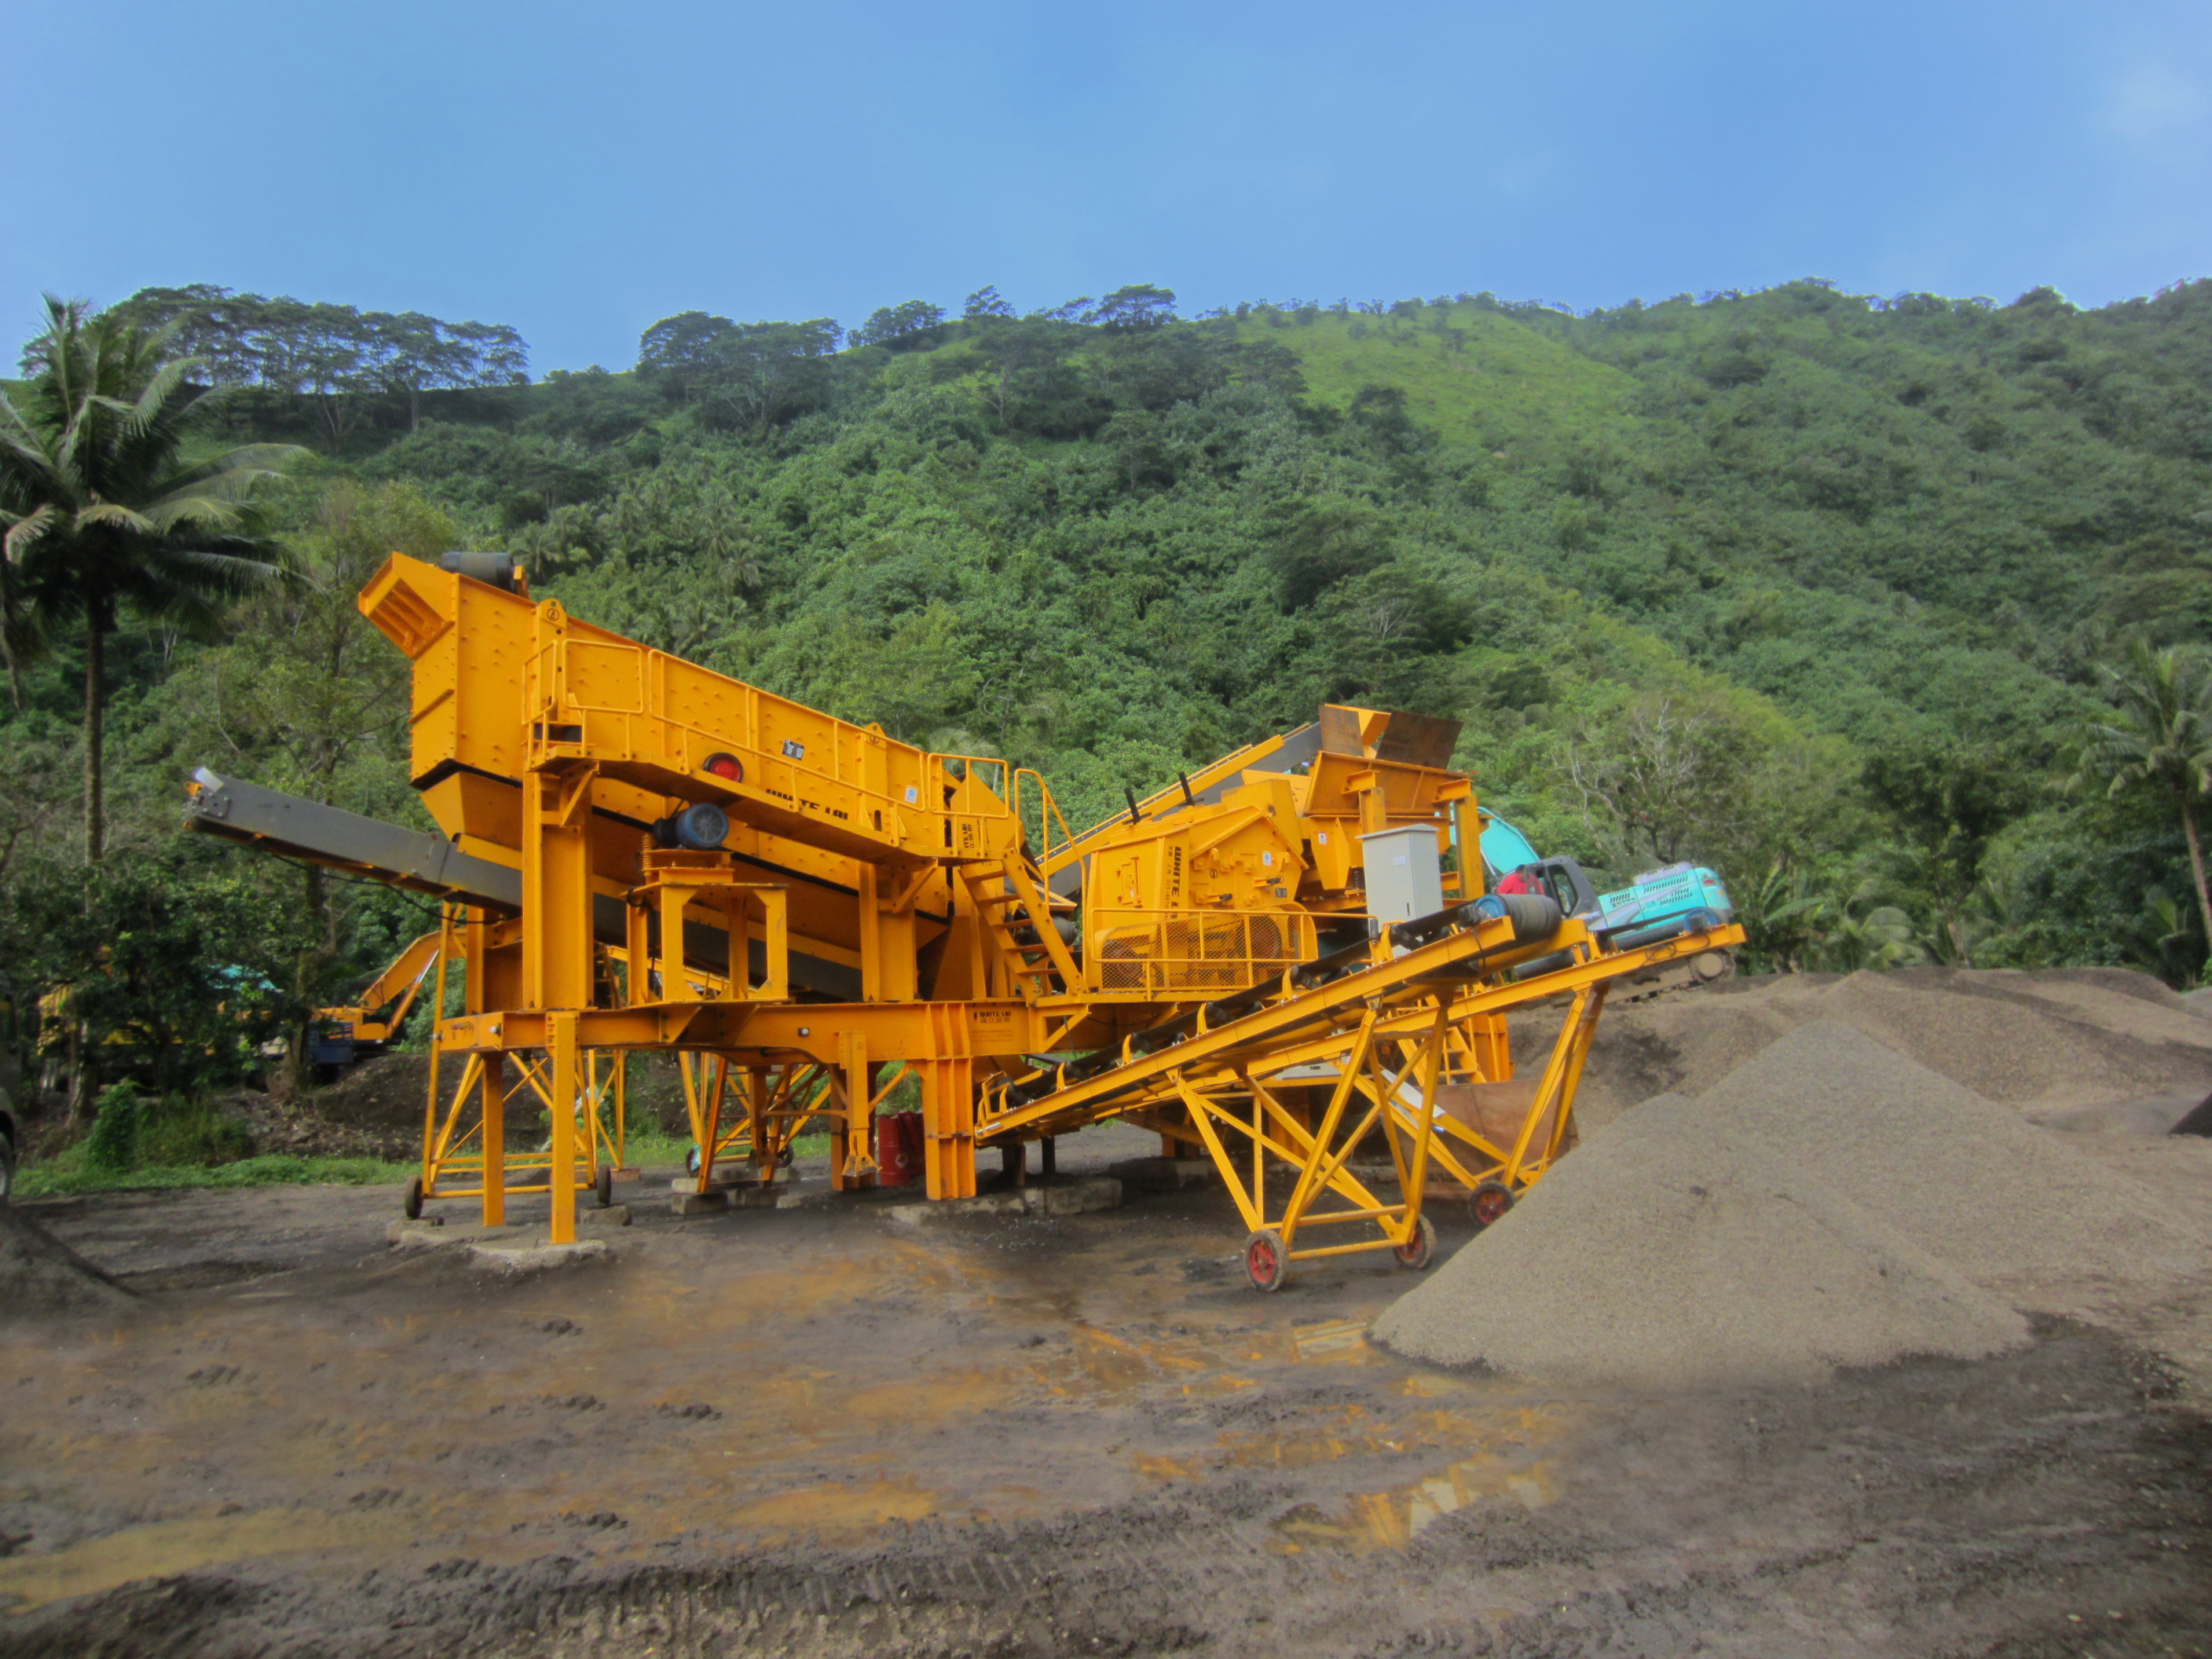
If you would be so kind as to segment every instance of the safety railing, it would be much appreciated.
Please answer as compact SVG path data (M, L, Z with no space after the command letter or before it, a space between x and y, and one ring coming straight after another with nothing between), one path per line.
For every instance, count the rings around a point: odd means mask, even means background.
M1074 838L1042 775L1033 769L1021 768L1012 770L1009 807L1021 828L1021 832L1034 863L1041 870L1048 867L1054 851L1072 842ZM1060 835L1055 842L1053 832L1056 825Z
M1316 957L1314 921L1303 912L1266 910L1174 911L1103 908L1091 913L1086 930L1085 976L1092 994L1155 1000L1219 994L1245 988Z
M931 810L941 814L945 823L945 852L960 860L975 860L996 855L1003 846L1004 827L1012 811L1008 802L1015 792L1012 764L1002 757L933 751L924 756L925 787L932 792Z

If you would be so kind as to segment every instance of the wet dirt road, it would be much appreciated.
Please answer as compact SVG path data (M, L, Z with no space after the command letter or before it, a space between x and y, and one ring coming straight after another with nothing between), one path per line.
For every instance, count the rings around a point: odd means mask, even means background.
M53 1231L149 1292L128 1319L0 1329L0 1653L206 1654L1253 1653L2155 1655L2212 1652L2212 1437L2154 1363L2088 1328L2048 1321L2027 1353L1978 1364L1905 1364L1806 1391L1652 1399L1562 1394L1414 1368L1365 1346L1361 1328L1407 1282L1380 1255L1309 1274L1274 1298L1244 1288L1228 1203L1208 1188L1143 1195L1097 1215L897 1225L878 1207L673 1218L644 1189L611 1259L533 1276L487 1274L447 1251L386 1250L392 1193L301 1188L40 1206Z

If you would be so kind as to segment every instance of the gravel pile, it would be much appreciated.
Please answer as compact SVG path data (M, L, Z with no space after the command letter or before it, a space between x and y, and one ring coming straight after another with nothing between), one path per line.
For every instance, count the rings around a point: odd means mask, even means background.
M112 1278L54 1237L17 1207L0 1202L0 1318L93 1312L125 1308L137 1299Z
M1577 1378L1665 1386L1818 1376L1834 1365L1875 1364L1912 1353L1978 1357L2026 1340L2021 1317L1998 1291L2024 1277L2130 1276L2188 1267L2197 1251L2188 1231L2160 1217L2147 1194L2068 1151L2048 1133L1846 1024L1824 1019L1789 1030L1694 1101L1668 1094L1646 1102L1584 1145L1513 1210L1376 1322L1373 1339L1414 1358Z
M1370 1338L1413 1358L1574 1381L1680 1388L1716 1382L1816 1382L1835 1366L1876 1364L1911 1352L1976 1358L2024 1343L2027 1325L2014 1309L1818 1182L1803 1181L1755 1146L1717 1131L1698 1102L1667 1096L1650 1101L1564 1162L1512 1212L1382 1315Z
M2053 1110L2027 1109L2022 1115L2043 1127L2077 1134L2159 1136L2178 1132L2176 1127L2203 1104L2200 1091L2192 1089L2141 1098Z
M1976 1279L2184 1267L2189 1257L2186 1237L2154 1214L2148 1195L2085 1160L2010 1109L1989 1101L1845 1024L1823 1021L1797 1028L1723 1079L1699 1100L1702 1120L1717 1131L1758 1144L1801 1179L1820 1182Z
M2049 1111L2212 1088L2212 1024L2198 993L2179 995L2148 975L2112 968L2025 971L1923 969L1886 974L1779 976L1729 981L1696 993L1607 1009L1578 1094L1577 1116L1585 1133L1600 1130L1637 1103L1664 1091L1702 1095L1786 1033L1819 1020L1846 1024L1990 1100ZM1533 1019L1515 1031L1516 1052L1538 1054L1548 1033Z

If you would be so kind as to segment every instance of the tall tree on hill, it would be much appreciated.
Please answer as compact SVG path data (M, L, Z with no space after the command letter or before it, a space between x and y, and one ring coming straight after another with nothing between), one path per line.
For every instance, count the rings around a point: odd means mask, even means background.
M384 398L404 399L410 428L420 428L425 391L516 386L528 383L526 344L512 327L469 321L451 323L419 313L361 312L349 306L240 293L209 283L143 289L112 308L137 325L170 329L174 349L196 359L195 375L207 383L312 399L335 453L371 404Z
M818 396L842 333L836 322L826 318L795 323L763 321L742 325L722 317L692 311L657 322L641 336L638 369L641 379L676 401L694 403L717 424L736 430L760 431L793 415Z
M1109 331L1129 331L1163 326L1175 319L1176 296L1172 289L1151 284L1130 284L1112 292L1083 317L1084 321Z
M945 310L925 301L911 300L894 307L878 307L861 326L851 331L850 341L855 346L884 345L896 349L934 345L942 339L937 326L944 321Z
M2208 949L2212 947L2212 892L2209 892L2197 805L2198 798L2212 789L2212 662L2200 648L2180 646L2156 649L2139 637L2130 643L2123 662L2103 668L2107 691L2118 706L2112 719L2087 723L2081 734L2080 763L2074 783L2102 782L2112 796L2144 787L2168 792L2185 831Z
M275 578L285 568L283 549L265 536L252 495L300 453L287 446L249 445L188 464L180 454L193 419L208 407L204 392L186 381L196 360L168 355L166 336L132 325L126 318L48 296L48 326L24 353L33 380L22 408L0 395L0 642L11 673L52 650L64 630L81 624L84 640L83 720L85 859L100 861L105 843L102 736L105 645L125 610L188 629L213 625L227 602Z

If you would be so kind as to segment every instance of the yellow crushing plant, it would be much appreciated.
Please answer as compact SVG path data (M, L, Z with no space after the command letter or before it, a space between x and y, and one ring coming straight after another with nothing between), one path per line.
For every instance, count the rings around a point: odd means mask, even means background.
M1468 1192L1479 1223L1494 1220L1568 1145L1576 1083L1610 985L1741 942L1726 923L1620 950L1544 896L1486 893L1471 781L1449 767L1454 722L1332 705L1310 725L1246 747L1073 835L1040 775L997 758L927 752L599 629L529 593L520 568L474 554L435 565L394 555L364 589L360 608L412 660L412 776L441 836L403 831L203 773L191 803L195 827L435 895L445 902L431 1008L442 1013L448 969L461 976L464 1012L435 1020L423 1172L410 1203L470 1196L495 1224L511 1193L548 1191L554 1242L574 1238L577 1199L620 1156L601 1113L624 1053L663 1050L683 1060L705 1194L741 1158L753 1180L771 1181L802 1123L827 1122L835 1189L875 1182L874 1117L900 1079L918 1079L927 1197L949 1201L976 1193L978 1156L1120 1117L1158 1133L1167 1151L1211 1158L1243 1215L1251 1282L1273 1290L1297 1259L1380 1249L1419 1268L1434 1250L1423 1201L1443 1182ZM1541 1064L1516 1070L1504 1017L1555 1002L1566 1016ZM550 1115L550 1148L510 1147L505 1104L526 1085ZM442 1112L436 1067L459 1063L463 1087Z

